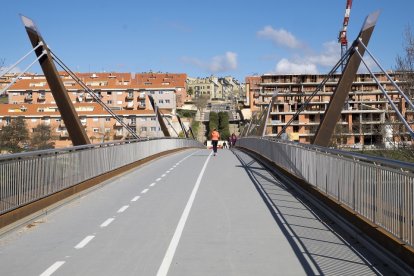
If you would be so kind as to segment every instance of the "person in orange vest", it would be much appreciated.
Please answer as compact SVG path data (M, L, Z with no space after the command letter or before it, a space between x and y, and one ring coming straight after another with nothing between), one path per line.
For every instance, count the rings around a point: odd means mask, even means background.
M219 132L215 129L214 128L211 134L211 138L213 147L214 156L218 155L217 154L217 147L220 136Z

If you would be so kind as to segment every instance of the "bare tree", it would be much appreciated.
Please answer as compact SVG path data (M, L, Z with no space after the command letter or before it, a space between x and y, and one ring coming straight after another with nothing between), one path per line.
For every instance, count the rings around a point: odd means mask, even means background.
M396 66L395 70L399 79L401 82L401 86L408 97L413 98L414 96L414 36L410 25L407 25L404 34L403 48L404 50L402 55L397 55L396 60Z
M208 97L204 95L203 95L199 97L195 100L194 99L194 104L199 111L202 112L205 107L206 107L209 100L209 97Z

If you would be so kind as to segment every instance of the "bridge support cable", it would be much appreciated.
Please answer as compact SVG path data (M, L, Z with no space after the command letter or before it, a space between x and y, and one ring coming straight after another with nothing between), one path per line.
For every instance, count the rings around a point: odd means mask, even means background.
M37 62L44 56L48 54L47 53L45 49L33 62L29 65L15 78L5 87L0 91L0 95L4 93L6 91L14 84L18 81L21 76L25 73Z
M121 117L120 117L107 106L79 77L75 76L77 75L72 71L71 71L69 67L65 65L61 59L58 58L56 54L55 55L51 49L50 51L51 53L54 61L65 71L82 87L85 91L115 119L119 123L136 139L140 139L140 136L123 121Z
M173 126L169 119L161 112L160 111L161 116L167 121L168 125L172 128L175 133L176 133L176 134L178 138L179 134ZM185 135L185 131L184 129L184 133ZM187 136L186 134L186 138L188 138Z
M157 119L158 122L165 137L171 137L171 136L166 126L160 111L159 110L158 106L155 103L154 98L150 95L148 95L148 97L153 108L155 113L156 113Z
M414 111L414 105L411 99L402 91L398 85L389 75L384 69L378 61L369 50L365 45L361 39L360 38L360 43L359 43L365 50L373 60L376 64L386 76L387 78L397 90L399 93L406 101L410 106L413 111Z
M31 50L25 55L21 58L15 63L11 66L7 68L4 72L0 73L0 78L4 76L4 75L8 73L13 69L19 64L33 52L39 48L41 46L43 46L43 42L39 42L36 47L35 47Z
M410 134L411 138L413 138L414 140L414 132L411 128L409 124L405 119L404 117L398 109L397 107L392 100L390 96L389 96L384 88L366 63L362 56L359 52L358 50L354 51L358 54L361 59L362 62L373 78L384 95L396 113L399 118L405 126Z
M192 130L191 126L189 126L188 131L188 133L189 131L191 135L194 140L196 139Z
M305 102L301 106L293 116L284 126L280 132L276 135L276 138L280 138L281 136L295 119L298 117L301 112L305 110L308 105L316 94L321 91L324 86L331 78L342 64L346 61L349 60L349 56L350 56L353 50L352 48L349 48L341 57L340 59L322 81L316 88L314 92L306 98Z
M176 115L182 130L186 138L190 138L188 136L188 132L186 131L184 126L179 115Z

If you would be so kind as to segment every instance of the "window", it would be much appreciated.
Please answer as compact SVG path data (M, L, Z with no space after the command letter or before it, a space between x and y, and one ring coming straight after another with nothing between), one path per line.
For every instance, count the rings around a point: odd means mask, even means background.
M96 133L100 132L99 131L99 128L93 128L93 132Z
M112 104L112 100L107 100L107 104Z
M151 127L151 131L155 132L156 131L156 127Z
M170 101L171 100L167 99L166 98L165 103L170 103Z
M95 122L98 122L99 120L99 118L93 118L94 123Z
M141 127L141 131L147 131L147 127Z
M162 100L161 98L159 101L159 104L163 104L164 102L163 98Z
M105 118L106 123L107 122L110 122L111 120L111 118Z
M155 121L156 119L156 117L151 117L151 121Z
M108 91L107 94L108 95L112 95L112 91Z

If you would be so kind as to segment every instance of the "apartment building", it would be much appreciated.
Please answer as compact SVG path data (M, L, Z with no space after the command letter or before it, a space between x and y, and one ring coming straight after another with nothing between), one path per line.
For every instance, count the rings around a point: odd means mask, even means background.
M11 122L14 118L21 117L25 120L29 133L32 133L34 128L40 124L50 125L52 132L52 136L54 137L55 147L67 147L72 145L67 129L55 104L42 104L36 103L34 104L0 104L0 129ZM86 133L92 143L99 143L111 140L118 140L132 138L132 136L120 123L109 114L97 103L92 102L88 103L75 103L74 106L79 116L81 123L85 128ZM162 132L157 121L155 113L151 110L129 110L126 109L114 111L125 123L141 137L152 137L163 136ZM164 110L160 110L166 115L165 118L172 122L173 116ZM166 124L171 134L174 134L169 124Z
M235 98L237 99L243 97L244 97L244 85L239 83L236 79L230 76L222 77L211 76L204 78L187 78L187 90L191 88L194 93L193 97L207 96L212 100L231 100Z
M146 95L152 95L156 101L160 108L175 110L177 106L177 98L181 99L180 105L182 105L186 96L185 84L186 74L150 73L135 74L123 73L77 73L77 76L107 105L115 110L120 110L124 109L133 110L151 109ZM54 99L44 75L34 75L32 76L23 78L8 89L9 101L10 104L54 103ZM93 97L89 94L65 72L60 72L63 83L68 92L73 103L80 102L93 102Z
M186 97L186 74L155 73L151 72L138 74L122 73L77 73L78 77L90 88L97 97L115 112L120 114L141 137L157 136L158 132L155 125L156 118L149 100L148 95L153 96L155 102L166 117L174 120L171 124L176 124L174 116L177 105L177 98L183 102ZM2 111L0 115L4 124L16 116L22 116L27 120L29 128L34 128L36 124L48 122L52 115L58 124L50 124L59 137L56 146L68 146L70 142L64 127L60 127L60 117L56 104L44 75L27 74L7 90L9 105L2 106ZM90 127L86 129L89 137L96 138L101 133L105 133L104 137L111 136L111 140L128 138L120 124L114 123L114 119L109 119L110 115L103 108L96 104L92 96L88 93L65 72L59 72L60 76L72 102L80 112L91 112L80 115L82 123ZM174 134L169 123L166 125L170 127L170 133ZM107 135L108 130L112 135ZM97 122L101 122L98 128Z
M348 98L341 113L341 117L336 127L332 144L346 146L381 145L390 146L396 142L412 143L408 133L403 127L395 112L370 74L357 74L354 81ZM326 75L320 74L306 75L287 74L283 75L264 75L260 77L260 83L257 77L246 77L249 89L246 96L251 98L252 109L261 110L268 105L273 94L277 92L267 129L267 134L273 136L279 133L285 124L290 120L305 101L316 89L319 84L325 79ZM338 83L340 75L338 74L329 79L319 92L314 96L309 104L292 123L286 130L291 139L303 143L310 143L314 135ZM376 76L407 121L414 127L414 116L412 110L408 110L406 103L383 73L377 73ZM395 74L390 72L391 77L398 83L400 83Z

